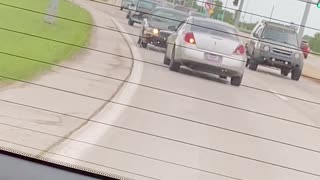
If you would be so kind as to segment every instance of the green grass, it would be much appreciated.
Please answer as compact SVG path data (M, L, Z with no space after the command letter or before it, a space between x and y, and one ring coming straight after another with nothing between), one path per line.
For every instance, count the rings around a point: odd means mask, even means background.
M33 37L0 29L0 75L7 76L19 79L29 79L41 74L52 67L49 65L28 61L24 59L1 54L3 52L40 60L51 63L58 63L69 58L82 49L72 46ZM1 5L0 6L0 28L4 28L26 33L70 43L82 46L85 46L89 40L91 30L90 26L77 23L61 19L57 19L55 24L51 25L44 22L44 15ZM91 23L92 19L89 13L83 9L65 0L60 0L58 16L65 17L88 23ZM49 0L1 0L1 3L15 6L46 13L49 4ZM5 79L1 79L0 83L9 82Z

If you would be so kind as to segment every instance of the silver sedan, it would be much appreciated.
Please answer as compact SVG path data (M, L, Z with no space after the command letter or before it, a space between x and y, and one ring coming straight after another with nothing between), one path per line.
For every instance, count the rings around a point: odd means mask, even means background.
M231 85L240 86L244 72L246 59L245 48L238 35L238 31L231 25L218 21L206 18L196 17L190 17L184 22L180 23L173 34L167 38L167 49L164 58L164 64L169 65L169 69L173 71L179 71L181 65L185 66L192 69L209 73L220 75L221 78L231 77Z

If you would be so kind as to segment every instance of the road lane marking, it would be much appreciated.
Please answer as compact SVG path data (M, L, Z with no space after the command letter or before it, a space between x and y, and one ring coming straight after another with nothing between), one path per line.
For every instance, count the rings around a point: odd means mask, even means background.
M97 126L96 123L89 123L85 125L85 126L78 130L78 134L76 133L70 136L72 139L76 139L96 144L100 141L110 128L110 126ZM109 104L98 114L92 118L96 121L104 122L108 121L107 124L114 124L119 119L126 109L128 107L113 104ZM72 153L72 157L76 159L80 159L89 155L91 147L84 146L80 146L74 147L72 142L64 142L62 146L57 146L54 151L61 154L67 154ZM139 87L139 85L125 83L121 89L118 93L111 101L119 102L125 104L130 104L131 100L134 96ZM133 68L129 78L127 80L128 82L132 82L140 84L142 76L144 63L133 60ZM132 55L132 59L143 59L131 36L125 33L121 33L122 36L128 45ZM126 32L124 28L113 17L111 19L115 25L116 25L120 32ZM76 164L77 161L73 159L68 159L68 163L72 164ZM46 155L50 157L47 153Z
M282 100L287 101L288 101L290 100L286 97L281 95L277 92L271 89L269 89L273 94Z

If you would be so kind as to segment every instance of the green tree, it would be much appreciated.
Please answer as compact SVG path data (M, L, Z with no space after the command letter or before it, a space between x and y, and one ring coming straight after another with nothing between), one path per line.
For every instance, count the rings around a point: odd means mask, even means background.
M313 51L320 53L320 33L316 33L313 38L312 37L309 41L310 47Z
M219 19L219 16L220 18L223 12L222 7L223 3L219 0L216 0L215 2L214 0L215 6L216 4L213 15L211 15L211 18L215 19Z

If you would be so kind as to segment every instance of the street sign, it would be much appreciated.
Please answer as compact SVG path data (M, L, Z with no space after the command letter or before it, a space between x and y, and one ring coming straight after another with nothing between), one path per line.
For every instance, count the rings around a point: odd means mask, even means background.
M214 9L215 5L210 2L206 2L205 5L205 7L207 10Z

